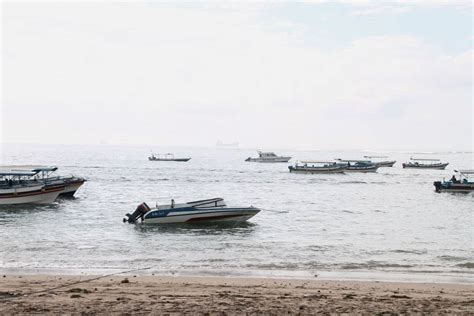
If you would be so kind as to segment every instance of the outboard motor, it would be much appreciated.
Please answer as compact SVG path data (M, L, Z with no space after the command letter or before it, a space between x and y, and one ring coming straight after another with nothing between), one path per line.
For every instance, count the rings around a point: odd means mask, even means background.
M136 223L139 218L143 221L143 217L147 212L151 210L149 206L144 202L140 204L132 214L127 213L125 216L129 218L124 218L123 220L124 224L125 222L132 223Z
M441 181L436 181L433 183L435 187L435 191L437 192L441 192L442 185Z

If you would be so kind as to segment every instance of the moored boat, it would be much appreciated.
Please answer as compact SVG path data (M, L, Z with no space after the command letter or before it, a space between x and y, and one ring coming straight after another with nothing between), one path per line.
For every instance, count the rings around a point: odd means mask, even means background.
M299 173L318 174L339 173L343 173L345 170L345 166L340 165L335 162L327 161L297 161L294 166L288 166L290 173Z
M258 151L258 155L260 156L255 158L249 157L244 161L249 162L272 163L282 163L287 162L292 158L288 156L279 156L277 155L273 152L266 152Z
M52 189L62 187L63 191L59 193L61 197L72 197L76 192L86 181L84 178L71 175L72 176L50 176L59 168L55 166L26 165L13 165L11 166L1 166L2 169L8 169L14 171L27 171L35 173L34 175L34 179L30 179L26 181L44 182L46 189Z
M186 162L190 160L192 158L188 157L184 157L176 158L173 153L168 153L163 155L157 154L158 155L152 154L152 155L148 157L149 161L166 161L171 162L169 161L178 162Z
M145 203L140 204L133 214L126 214L126 218L123 219L124 222L133 223L140 222L144 224L165 224L188 223L203 223L226 222L242 222L247 220L257 214L261 210L252 206L248 207L227 207L222 198L202 200L179 204L175 204L173 199L170 205L158 205L154 208L151 208Z
M365 156L363 157L368 159L377 166L382 167L393 167L393 165L397 162L394 160L383 160L388 158L388 156Z
M474 182L469 180L469 176L474 174L474 170L462 170L456 171L459 175L459 179L457 179L454 174L449 181L442 180L444 181L436 181L433 183L435 187L435 192L474 192Z
M34 204L49 204L54 202L59 195L64 189L64 185L50 188L47 188L45 184L40 181L30 181L29 178L35 176L37 172L25 171L13 171L0 171L0 205Z
M379 167L375 164L368 160L353 160L335 159L339 161L337 165L345 167L344 171L347 172L362 172L360 173L376 172Z
M444 163L440 162L440 159L436 159L416 158L410 158L410 161L402 164L403 168L407 168L426 169L437 169L442 170L446 168L449 164L450 163Z

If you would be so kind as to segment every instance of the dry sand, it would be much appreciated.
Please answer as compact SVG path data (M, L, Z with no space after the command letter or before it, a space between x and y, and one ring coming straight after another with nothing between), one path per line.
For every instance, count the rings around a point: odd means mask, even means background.
M359 313L382 314L405 313L443 313L474 314L474 304L473 285L467 284L416 283L309 280L267 279L251 278L177 277L140 276L116 276L90 280L93 276L9 275L0 275L0 314L30 313L49 314L177 314L274 314Z

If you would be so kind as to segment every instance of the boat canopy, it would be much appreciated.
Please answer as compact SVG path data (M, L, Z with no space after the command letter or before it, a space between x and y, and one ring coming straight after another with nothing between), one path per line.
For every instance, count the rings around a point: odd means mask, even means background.
M0 170L0 176L4 176L2 177L9 176L26 176L30 177L35 175L39 172L32 171L22 170Z
M358 162L371 163L371 161L369 160L358 160L354 159L352 160L336 159L337 160L343 162Z
M417 161L440 161L440 159L435 159L419 158L410 158L410 160Z
M298 163L318 163L333 164L336 162L332 161L318 161L307 160L303 161L298 161Z

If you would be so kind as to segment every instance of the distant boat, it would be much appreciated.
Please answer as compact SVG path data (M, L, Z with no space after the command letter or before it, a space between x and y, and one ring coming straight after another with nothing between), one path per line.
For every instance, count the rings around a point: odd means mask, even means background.
M271 152L264 152L258 151L259 158L253 158L249 157L244 161L248 162L252 162L271 163L280 163L287 162L292 158L288 156L277 156L275 153Z
M368 160L353 160L335 159L339 161L340 162L336 164L345 167L345 172L360 172L364 173L371 172L376 172L379 167L375 164Z
M147 158L151 161L167 161L182 162L186 162L190 160L192 158L188 157L180 158L176 158L172 153L168 153L163 155L156 154L158 155L153 154Z
M48 204L53 203L65 187L65 185L47 188L45 184L41 181L29 180L37 174L37 172L27 171L19 171L5 170L0 172L0 205L36 204Z
M171 205L161 205L151 208L145 203L139 205L133 214L127 214L123 221L130 223L136 223L140 221L144 224L166 224L189 223L204 223L227 222L242 222L247 220L256 215L261 210L254 207L227 207L222 197L213 199L201 200L179 204L175 204L173 199Z
M339 173L343 173L345 170L345 165L343 166L333 161L297 161L294 166L288 166L290 173L301 173L316 174Z
M438 159L410 158L411 161L402 164L403 168L407 168L428 169L438 169L442 170L446 168L449 164L450 163L443 163Z
M382 160L388 158L388 156L364 156L364 158L366 158L370 160L371 162L380 167L393 167L393 165L397 162L394 160ZM375 161L373 160L374 158L375 160Z
M469 175L474 175L474 170L460 170L456 171L459 175L459 179L456 179L454 175L449 181L436 181L433 183L435 187L435 192L474 192L474 182L468 179Z

